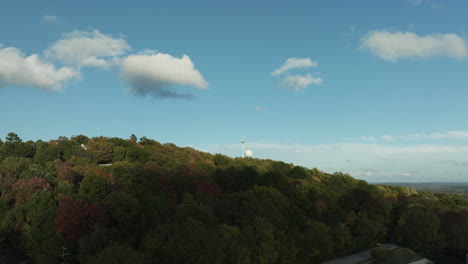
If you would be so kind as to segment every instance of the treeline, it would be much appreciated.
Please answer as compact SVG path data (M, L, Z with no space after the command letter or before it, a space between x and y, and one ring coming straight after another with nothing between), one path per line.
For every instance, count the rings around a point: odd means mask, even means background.
M0 143L0 247L18 250L40 263L318 263L372 247L379 243L390 242L409 247L421 253L442 254L462 257L468 250L468 200L458 196L417 192L411 188L371 185L342 173L329 174L319 171L277 161L239 158L233 159L219 154L213 155L188 148L183 148L132 135L129 139L99 137L91 138L81 135L49 141L23 142L15 133L10 133Z

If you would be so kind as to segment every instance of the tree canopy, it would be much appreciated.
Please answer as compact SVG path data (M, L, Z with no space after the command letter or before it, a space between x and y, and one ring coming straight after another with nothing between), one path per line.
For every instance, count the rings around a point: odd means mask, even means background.
M210 154L186 147L182 148L170 143L160 143L142 136L139 141L134 134L128 139L100 137L90 138L84 135L60 138L46 142L40 140L23 142L17 134L10 132L0 144L0 247L22 252L39 263L284 263L318 263L372 247L377 243L396 243L413 249L421 253L442 254L461 257L468 251L468 200L460 196L420 192L410 188L378 185L372 185L341 172L331 174L279 161L255 159L232 158L219 154Z

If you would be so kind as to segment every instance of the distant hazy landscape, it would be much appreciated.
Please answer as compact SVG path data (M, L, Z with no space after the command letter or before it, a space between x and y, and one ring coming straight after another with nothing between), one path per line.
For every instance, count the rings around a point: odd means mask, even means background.
M394 186L403 186L416 189L416 190L421 191L431 192L438 193L445 193L461 195L468 198L468 183L464 182L458 183L439 183L435 182L409 183L402 183L394 182L392 183L378 183L378 184Z

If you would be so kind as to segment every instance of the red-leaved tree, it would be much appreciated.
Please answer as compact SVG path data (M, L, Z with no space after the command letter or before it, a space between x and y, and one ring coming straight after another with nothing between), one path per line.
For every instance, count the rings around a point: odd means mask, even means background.
M104 209L98 205L92 204L87 204L83 201L78 199L73 199L67 196L65 196L59 199L59 205L55 219L56 226L56 233L63 233L66 240L75 241L85 234L92 232L97 226L102 227L106 227L109 222L109 218Z
M11 186L11 195L15 202L15 207L26 203L31 196L38 191L42 190L46 190L48 191L52 190L52 186L48 182L43 179L39 177L33 177L28 180L19 180Z

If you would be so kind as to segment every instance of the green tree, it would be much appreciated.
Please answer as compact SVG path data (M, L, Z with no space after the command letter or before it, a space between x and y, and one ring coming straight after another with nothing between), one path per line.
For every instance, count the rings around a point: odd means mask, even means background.
M80 184L78 191L78 198L82 199L88 203L96 203L101 202L104 198L109 192L109 187L106 179L98 175L90 174L83 179Z
M288 177L292 178L293 179L306 179L309 175L306 168L300 166L296 166L288 173Z
M149 139L146 137L142 137L141 139L140 137L139 144L144 146L149 145L149 146L160 145L160 143L154 140L150 139Z
M405 208L399 219L397 226L397 234L398 240L401 244L409 247L417 251L428 252L437 252L438 248L436 243L439 238L440 221L433 208L428 207L421 204L414 204Z
M261 176L261 184L267 186L273 187L279 190L284 191L287 189L289 183L287 177L283 174L279 172L275 171L269 171L267 172Z
M275 172L283 175L287 175L291 170L292 169L292 165L279 161L274 161L270 164L269 169L269 171Z
M52 161L57 158L57 153L53 153L53 147L49 145L49 143L40 140L36 142L36 151L34 157L34 162L40 165L45 165L46 162L51 161Z
M36 148L35 143L32 141L22 142L22 140L14 133L9 133L9 136L6 137L7 141L3 144L1 145L0 152L0 159L7 157L13 156L14 157L22 157L31 158L34 156Z
M332 256L332 252L335 241L334 241L329 227L321 222L308 220L306 223L305 231L301 232L301 236L299 236L299 246L300 244L297 260L298 263L320 263Z
M209 229L200 221L191 216L187 217L178 217L172 221L159 222L148 232L145 235L142 242L142 247L145 251L152 259L156 259L163 263L228 263L221 259L222 254L220 242L214 231Z
M83 135L79 134L81 135L72 136L71 139L72 140L73 140L79 143L79 144L83 144L86 145L88 143L89 139L87 136Z
M128 194L121 192L111 192L104 200L102 204L106 211L110 216L109 232L114 241L125 241L131 244L140 241L140 238L144 229L144 220L139 201Z
M93 264L98 264L107 263L118 264L141 263L141 264L150 263L146 258L144 254L128 246L120 244L112 244L99 252L95 255L88 258L88 262L86 263Z
M233 166L223 169L218 169L214 175L216 183L220 185L225 191L237 192L247 190L260 183L260 176L256 169L250 166Z
M137 164L126 162L115 162L110 169L112 175L114 188L116 190L125 192L135 197L139 197L143 192L145 188L146 178L145 180L143 168Z
M20 157L7 157L1 162L0 167L0 173L1 173L6 176L10 176L16 179L19 179L22 173L26 171L32 164L32 160L28 158Z
M13 132L10 132L6 137L6 142L21 142L21 140L17 134Z
M51 193L47 191L41 191L36 193L35 193L23 207L24 211L24 216L22 230L24 237L23 244L27 254L39 263L58 263L59 248L63 245L63 240L56 236L55 235L55 228L54 219L57 205Z
M64 180L59 180L57 186L54 190L54 192L58 200L61 197L65 196L74 197L75 192L74 189L73 185L69 182Z
M279 257L280 247L282 246L275 236L275 229L273 225L267 220L263 218L255 218L252 224L247 226L241 230L242 234L241 243L245 245L248 248L245 248L240 252L248 254L246 256L248 263L257 263L262 264L275 263Z
M213 160L216 166L225 166L229 165L231 159L228 157L224 155L218 153L213 156Z
M451 210L444 213L442 228L443 232L447 238L447 251L452 255L463 256L466 252L468 248L468 209L464 209L456 211Z
M87 150L90 154L94 162L101 164L111 163L113 159L113 154L114 146L112 143L99 139L100 140L95 140L93 139L88 142L87 146L88 150Z
M78 259L79 263L88 263L88 257L92 256L99 252L103 249L110 244L106 235L106 229L96 226L94 231L81 237L78 242L79 252Z
M130 162L137 163L144 163L148 160L149 154L143 147L136 145L135 145L126 149L125 160Z

